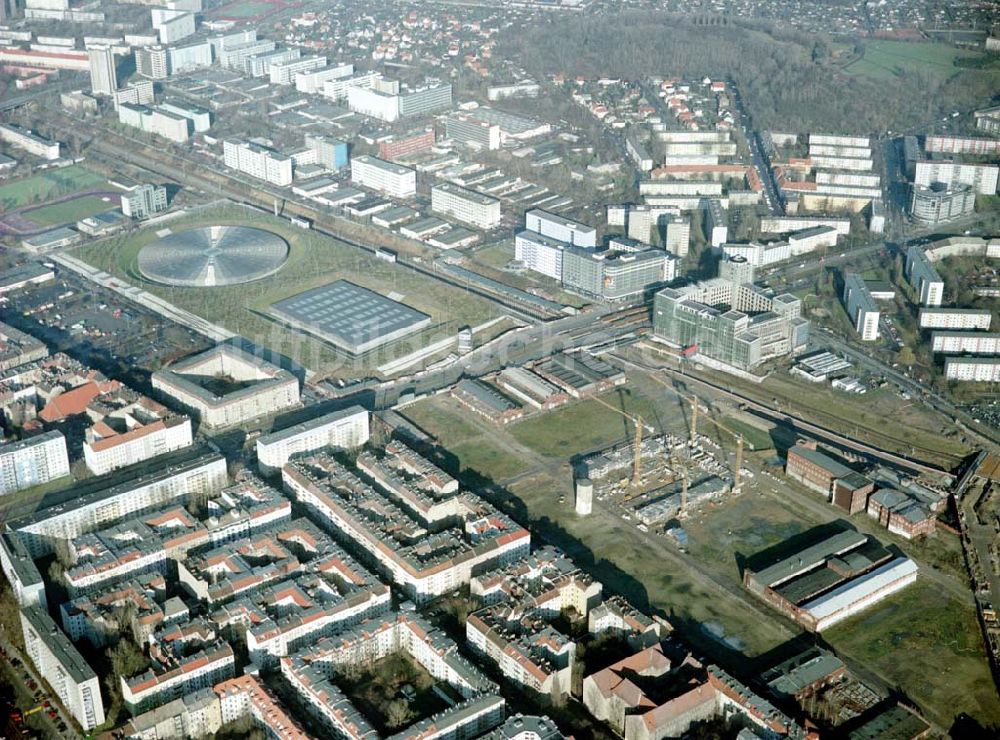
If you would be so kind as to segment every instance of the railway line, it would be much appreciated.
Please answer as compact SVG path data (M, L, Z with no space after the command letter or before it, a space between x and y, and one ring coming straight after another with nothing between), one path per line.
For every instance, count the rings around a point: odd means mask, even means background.
M232 175L219 173L198 162L178 154L160 151L151 152L145 142L108 130L95 131L89 150L115 162L125 161L174 183L190 187L191 183L206 190L210 190L235 202L269 212L276 201L281 203L281 215L308 218L314 231L338 240L347 245L373 255L380 245L366 244L343 232L344 220L317 207L289 199L287 194L275 192ZM559 313L540 304L520 299L513 295L490 289L487 285L464 280L436 269L433 260L426 264L422 258L404 253L397 253L397 262L406 268L501 305L518 316L533 322L550 320L559 317ZM64 120L73 125L84 127L92 126L87 122L63 115Z

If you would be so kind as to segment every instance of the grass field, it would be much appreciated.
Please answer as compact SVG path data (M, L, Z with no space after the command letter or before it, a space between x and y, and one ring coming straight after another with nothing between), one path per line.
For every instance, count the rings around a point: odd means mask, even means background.
M41 226L55 226L74 222L79 220L111 209L115 207L115 202L95 196L85 196L80 198L45 206L25 212L23 216Z
M984 724L1000 724L1000 706L984 653L973 607L943 594L933 583L919 580L916 584L890 597L872 609L843 622L824 632L824 637L836 648L897 681L911 699L932 710L937 720L947 727L956 714L966 712ZM919 659L906 659L901 656L919 656Z
M852 74L863 75L882 80L890 80L905 70L914 71L946 78L961 71L954 63L955 59L963 57L979 57L980 53L959 49L945 43L914 42L883 40L866 42L863 56L845 69Z
M437 339L454 334L464 325L475 325L496 317L500 312L493 304L394 264L387 263L327 237L298 229L268 215L226 206L169 223L174 233L188 227L212 224L238 224L265 228L281 235L290 245L289 259L277 274L252 284L205 289L168 287L145 281L137 271L137 256L142 247L158 238L154 228L90 244L79 249L78 256L90 264L118 276L257 343L272 348L314 370L338 374L364 375L373 373L375 367L389 359L405 355ZM267 314L273 302L339 279L346 279L382 294L396 293L405 304L431 315L433 324L424 331L376 350L362 358L353 358L318 340L275 323Z
M54 197L98 186L106 183L106 179L78 165L63 168L48 170L24 179L6 183L0 187L0 209L7 211L27 205L34 202L43 202Z
M755 451L760 451L770 449L774 447L770 434L766 431L741 420L731 417L727 417L721 421L729 429L742 435L746 444L748 449Z
M511 426L511 434L519 442L548 457L562 457L583 453L633 438L635 426L622 415L591 399L573 403L542 415L533 416ZM630 416L641 416L645 425L657 426L659 415L650 400L637 391L626 390L604 393L600 399Z
M271 3L260 0L243 0L231 3L224 5L217 10L215 14L227 17L236 18L253 18L270 11L276 6Z

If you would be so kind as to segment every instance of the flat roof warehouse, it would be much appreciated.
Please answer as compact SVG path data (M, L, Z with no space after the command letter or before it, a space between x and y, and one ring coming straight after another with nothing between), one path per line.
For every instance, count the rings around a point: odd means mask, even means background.
M430 324L431 316L399 302L345 280L339 280L327 285L312 289L272 304L271 313L277 318L296 328L315 335L354 355L358 355L419 331Z

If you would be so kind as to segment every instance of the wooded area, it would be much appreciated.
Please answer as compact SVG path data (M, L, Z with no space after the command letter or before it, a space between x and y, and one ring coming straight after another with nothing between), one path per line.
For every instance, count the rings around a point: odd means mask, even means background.
M732 78L740 87L756 127L798 131L815 130L853 133L924 128L936 118L954 110L966 110L989 103L1000 85L1000 69L993 65L977 68L956 65L953 76L901 69L889 83L844 71L841 60L835 59L833 42L828 37L768 26L762 22L730 18L711 24L687 17L645 11L590 18L561 16L543 20L531 31L507 38L502 53L521 62L528 72L542 79L561 73L572 79L577 76L639 79L651 76ZM856 51L861 51L866 41L856 40Z

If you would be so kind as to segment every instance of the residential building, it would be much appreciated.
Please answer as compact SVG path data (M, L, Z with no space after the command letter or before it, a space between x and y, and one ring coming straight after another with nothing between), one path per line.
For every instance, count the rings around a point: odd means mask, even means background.
M539 233L528 230L523 230L515 233L515 259L523 264L526 269L539 273L556 280L562 280L564 251L568 248L568 244L557 239L545 236Z
M431 190L431 211L446 216L450 216L462 222L484 230L489 230L499 227L501 219L501 208L499 200L446 182L434 185Z
M8 527L18 535L26 550L36 559L50 553L59 541L65 541L164 505L178 498L218 490L228 482L225 459L221 455L206 454L202 448L178 452L158 462L158 467L147 466L122 482L108 486L106 481L95 479L89 485L77 484L73 497L47 506L29 514L9 520Z
M270 80L271 66L300 59L302 55L299 48L284 48L255 54L245 58L243 72L251 77L256 78L266 77Z
M914 186L930 187L936 183L941 183L950 189L960 185L970 186L976 194L992 195L997 192L998 176L1000 172L1000 166L995 165L964 163L948 161L933 160L916 162L914 182Z
M430 150L435 145L435 139L433 126L397 135L393 134L379 141L379 157L384 160L393 161L398 158Z
M278 698L264 682L254 675L244 675L215 685L213 690L216 695L221 723L228 724L247 718L252 719L254 726L260 729L265 736L277 740L306 740L309 736L292 714L285 709ZM202 736L208 733L191 731L187 734L192 737Z
M59 700L69 711L75 720L86 730L91 730L104 723L105 717L99 679L91 667L41 606L30 606L21 610L20 614L26 654L39 674L44 677L55 692Z
M976 193L969 185L959 184L949 186L943 183L933 183L929 186L913 185L910 203L910 214L915 220L932 225L943 223L969 214L974 211Z
M168 204L166 187L161 185L142 184L121 196L121 206L123 214L137 220L143 220L168 209Z
M1000 139L979 138L939 135L927 135L925 138L924 149L928 152L955 154L989 155L1000 154Z
M258 438L256 445L258 463L261 473L268 475L280 472L281 468L295 455L314 452L328 447L351 450L361 447L369 440L369 412L359 406L351 406Z
M1000 357L946 357L944 364L944 375L947 380L966 382L1000 382Z
M10 494L65 477L70 475L65 437L59 431L50 431L45 433L15 442L0 444L0 495Z
M425 84L416 88L404 89L400 92L398 103L399 117L403 118L429 115L450 109L452 105L452 84L435 81L429 81Z
M148 80L137 80L114 92L114 105L116 109L123 103L129 103L135 105L151 105L154 101L154 89L152 81Z
M316 163L332 171L340 170L348 164L348 147L346 142L329 138L321 135L306 135L305 143L315 154Z
M49 353L45 344L41 341L4 323L0 323L0 374L17 366L46 358ZM5 291L0 287L0 296Z
M296 74L294 79L296 88L299 92L314 94L322 93L326 82L351 77L354 73L353 64L347 63L345 64L335 64L322 68Z
M141 75L150 79L165 79L172 73L169 64L169 53L167 48L163 46L154 46L137 49L134 53L136 71Z
M213 63L213 49L211 43L207 41L202 41L178 46L172 46L167 50L168 64L168 75L188 73L196 69L208 67Z
M33 559L16 532L0 533L0 567L11 588L16 601L22 607L37 605L46 611L47 601L43 579Z
M862 341L877 341L880 336L880 320L881 316L879 307L861 276L856 273L847 273L844 277L844 289L842 298L846 311Z
M202 688L135 716L123 726L124 737L130 740L162 740L175 737L206 737L218 732L223 724L221 702L213 689ZM286 733L297 726L292 722L284 724L286 718L276 713L274 717L279 724L274 728L277 732L274 737L291 740L305 740L302 736ZM234 711L235 720L245 716ZM248 680L257 681L255 677L243 677ZM224 682L216 686L225 686L230 682Z
M190 420L186 417L174 414L156 401L129 392L112 398L102 397L88 407L87 413L97 421L86 430L83 452L87 468L95 475L103 475L117 469L190 446L193 440Z
M188 119L171 112L160 106L151 107L121 103L118 109L120 123L163 137L177 143L182 143L190 139L191 125Z
M61 146L59 142L47 139L27 130L12 124L0 124L0 140L15 147L22 149L35 156L48 160L54 160L59 159Z
M711 246L715 248L728 241L728 214L718 199L710 198L705 198L700 201L703 217L706 236Z
M462 494L458 505L463 513L459 518L466 525L436 528L432 535L409 510L398 504L392 489L382 490L367 484L325 452L290 460L281 471L284 485L293 498L342 541L349 541L409 598L421 603L451 591L468 582L473 573L483 568L503 565L525 554L530 546L530 534L505 515L474 495ZM382 512L376 519L368 515L373 506ZM409 535L397 536L405 530Z
M173 399L197 416L201 424L211 428L227 427L272 414L299 405L299 381L292 373L231 345L220 345L200 354L187 358L154 372L152 378L152 388ZM229 390L213 387L214 382L231 386Z
M158 33L159 42L164 45L171 45L194 34L196 29L196 17L194 13L164 8L151 8L151 14L152 26Z
M245 72L247 60L258 54L274 51L276 47L276 41L263 39L216 46L216 57L221 67L225 69L230 69L240 72Z
M269 76L271 84L278 85L290 85L294 83L296 75L321 69L327 67L327 57L318 55L316 56L307 56L296 59L280 62L274 62L269 67Z
M293 180L293 165L292 158L251 142L225 140L223 144L224 148L224 165L277 186L286 187L291 185Z
M929 307L940 307L943 301L944 283L922 247L918 246L912 246L907 249L905 270L907 279L919 294L919 301L922 306Z
M407 199L414 197L416 193L416 170L366 155L351 158L351 178L352 182L396 198Z
M966 330L975 330L988 331L991 325L992 317L992 311L988 309L934 308L923 307L919 309L918 324L921 329Z
M199 133L208 131L211 126L212 120L211 113L207 110L198 106L188 105L183 105L173 102L165 102L158 107L161 111L185 118L190 122L189 129Z
M114 50L108 46L92 46L87 51L90 69L91 91L95 94L112 96L118 87Z
M210 688L216 684L235 677L235 659L232 647L228 644L220 642L205 647L192 654L170 660L131 678L120 677L122 699L129 712L135 716L199 689Z
M934 353L989 355L1000 355L1000 333L973 331L932 331L931 336L931 348Z

